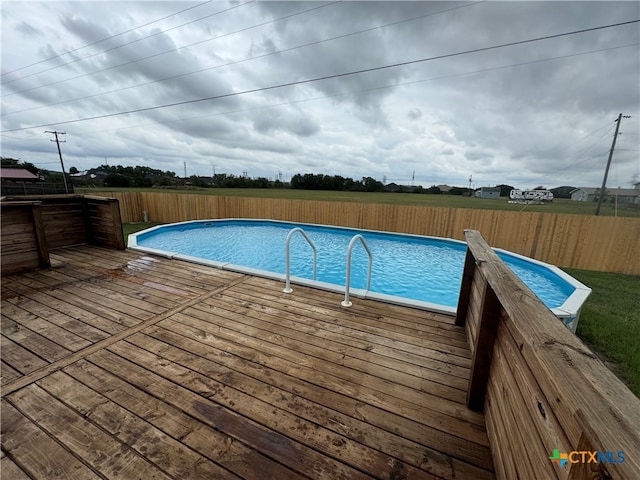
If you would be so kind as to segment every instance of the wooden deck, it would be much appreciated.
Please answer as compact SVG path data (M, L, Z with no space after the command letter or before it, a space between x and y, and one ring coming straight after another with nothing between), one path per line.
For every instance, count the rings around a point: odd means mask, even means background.
M130 252L81 245L51 252L52 269L2 278L2 479L270 479L346 479L493 478L493 464L483 416L464 406L471 356L463 328L455 326L453 318L356 298L351 309L340 307L341 295L297 286L291 295L283 294L281 282Z

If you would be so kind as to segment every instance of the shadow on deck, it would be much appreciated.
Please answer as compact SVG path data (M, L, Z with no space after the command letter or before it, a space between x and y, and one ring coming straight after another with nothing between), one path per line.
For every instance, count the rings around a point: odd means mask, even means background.
M455 325L451 317L365 300L355 300L352 308L340 307L341 295L298 286L292 295L282 293L283 284L270 280L127 251L115 251L92 246L80 246L51 251L51 269L3 277L2 281L2 479L34 478L255 479L344 479L493 478L493 462L483 415L465 407L472 360L464 327Z

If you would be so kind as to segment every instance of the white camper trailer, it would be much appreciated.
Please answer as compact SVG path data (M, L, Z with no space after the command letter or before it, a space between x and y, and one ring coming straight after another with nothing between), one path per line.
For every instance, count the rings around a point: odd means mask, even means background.
M513 189L510 193L510 203L542 203L549 202L553 201L553 193L547 190L523 190Z

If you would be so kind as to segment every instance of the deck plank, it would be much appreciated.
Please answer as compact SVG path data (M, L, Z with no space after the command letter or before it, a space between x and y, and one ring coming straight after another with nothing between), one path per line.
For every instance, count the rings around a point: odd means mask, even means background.
M202 456L206 457L239 476L248 480L279 479L290 479L295 480L303 477L280 464L269 459L255 450L240 442L236 441L219 431L194 419L181 410L149 394L111 373L85 360L81 360L63 370L72 377L88 386L139 417L143 418L168 435L179 440Z
M82 458L93 469L108 478L138 478L166 480L171 478L128 446L109 435L97 426L85 419L83 415L64 404L35 384L32 384L10 395L10 400L14 405L18 405L23 413L32 421L36 423L42 428L60 444Z
M380 347L390 347L392 352L396 355L400 354L415 355L467 368L471 366L468 351L435 341L425 340L420 344L404 342L397 339L388 338L384 335L371 335L372 331L350 320L350 310L329 316L325 310L317 308L310 312L307 308L306 300L302 302L298 299L285 300L287 302L296 302L293 307L287 305L277 315L290 319L289 326L294 327L304 321L312 328L337 334L341 337L347 336L350 342L365 342L372 351ZM260 310L267 312L276 306L274 300L258 303L255 298L234 291L221 293L227 298L230 305L238 305L240 314L258 304ZM334 295L334 302L341 297ZM216 306L220 308L224 306L224 302Z
M0 372L1 378L0 384L3 385L12 381L22 376L23 375L8 364L3 360L1 362L1 368Z
M111 316L107 318L95 312L91 305L87 305L81 302L69 303L70 299L68 295L53 295L55 289L36 289L30 286L23 285L24 289L22 294L18 297L8 299L7 302L18 305L25 301L31 301L48 307L53 309L60 314L68 315L90 327L83 331L90 335L89 331L95 329L102 332L107 336L118 332L126 328L120 323L113 320ZM102 337L103 335L97 334Z
M37 352L37 355L48 362L52 362L64 357L71 352L64 347L30 329L23 326L2 314L0 320L2 335L16 344L31 352Z
M2 418L1 416L3 450L9 451L14 461L20 465L20 470L28 473L30 478L77 480L99 480L99 476L76 458L34 423L27 418L12 405L2 400ZM8 475L3 468L2 477L7 479L20 478Z
M92 343L99 341L107 337L108 333L78 319L69 314L72 312L57 310L55 302L45 304L35 300L47 301L47 297L43 298L39 295L31 298L26 297L15 300L12 299L3 306L3 310L9 304L14 305L36 316L44 319L48 322Z
M281 282L130 251L117 251L85 245L53 250L51 269L2 277L2 389L3 413L2 464L18 478L47 479L51 478L268 479L494 479L493 464L483 415L466 408L464 401L471 360L463 328L455 326L453 317L356 298L351 308L341 307L339 294L297 285L293 294L283 294ZM41 459L37 450L52 452L56 459Z
M208 322L198 318L195 309L189 309L189 314L178 314L174 316L176 320L213 342L221 338L230 348L231 353L235 351L235 344L250 347L256 362L276 362L280 371L305 378L310 378L322 386L350 395L357 394L384 409L405 409L409 412L416 410L416 415L423 415L420 405L426 405L430 408L455 416L459 414L464 400L463 392L434 382L430 383L431 391L417 391L364 372L359 372L327 362L307 354L290 350L283 347L280 338L274 338L263 331L254 331L234 325L230 322L225 325L217 318ZM455 393L453 401L448 401L442 397L447 394ZM479 418L478 416L469 414L469 418ZM215 320L215 326L209 325Z
M71 332L62 328L50 321L49 317L43 317L22 308L18 305L7 303L2 307L2 314L9 320L15 323L9 328L25 328L37 333L70 351L76 351L91 344L91 342Z
M310 470L323 478L363 479L371 477L318 453L274 430L267 428L252 420L245 418L233 410L222 408L220 404L208 399L204 395L213 393L208 385L185 370L170 362L162 361L154 355L146 353L137 348L133 355L131 348L125 348L123 353L134 357L138 361L167 374L181 383L177 384L158 374L123 357L104 350L91 355L88 360L123 378L152 395L179 408L200 421L253 448L294 470L303 473ZM184 375L184 379L175 379L178 372Z
M236 349L233 356L187 337L181 339L178 333L165 331L158 326L144 332L162 342L154 342L142 335L131 337L129 341L213 379L228 387L240 390L315 423L325 425L335 433L345 434L372 448L388 452L405 462L446 478L451 472L451 461L439 452L437 448L459 452L469 445L446 432L439 431L390 412L314 384L307 380L285 374L275 369L256 364L240 357ZM483 429L461 421L458 427L460 433L486 447L486 436ZM442 417L446 423L448 432L456 431L455 419ZM486 451L480 446L482 464L486 465L484 458ZM483 478L481 470L477 469L477 478ZM185 350L203 358L184 354ZM402 437L395 434L402 430Z
M2 357L2 361L7 364L16 371L20 372L22 375L36 370L48 364L45 360L19 345L3 335L2 334L0 349Z
M12 461L9 457L3 456L0 462L0 473L4 478L14 480L30 480L30 477Z
M38 385L54 397L69 406L91 422L134 450L156 466L170 475L179 478L187 478L195 480L207 480L213 478L224 480L236 480L240 478L186 447L178 440L166 434L148 422L118 405L76 380L62 372L57 372L39 381Z
M220 306L229 313L221 312L222 316L248 319L252 322L261 322L276 319L276 327L289 334L301 336L308 342L313 342L315 338L322 348L344 344L346 349L355 346L370 354L365 360L369 360L372 355L378 358L387 360L389 364L400 363L404 372L409 358L414 359L419 367L413 370L425 373L423 366L432 367L433 372L440 372L441 375L433 374L436 378L443 375L447 378L452 375L467 380L469 372L467 359L456 359L456 363L464 363L465 366L453 365L442 360L450 355L437 351L433 352L423 347L418 355L410 352L406 356L397 348L389 348L385 339L386 329L375 332L363 332L352 324L350 329L337 330L335 322L342 323L340 317L332 316L326 311L311 313L292 308L287 304L276 303L273 299L266 305L247 300L235 301L235 290L225 292L224 297L220 295L221 302L214 304L212 299L198 307L206 312Z

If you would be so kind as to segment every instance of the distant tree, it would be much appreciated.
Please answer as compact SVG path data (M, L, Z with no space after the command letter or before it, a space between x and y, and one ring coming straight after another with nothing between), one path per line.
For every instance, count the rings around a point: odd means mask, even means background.
M440 194L442 193L439 187L434 185L425 190L425 193L430 194Z
M11 158L9 157L0 157L1 161L1 166L5 168L17 168L19 163L20 163L20 160Z
M20 168L25 169L34 174L38 176L40 169L30 162L26 162L21 160L8 157L0 157L1 161L1 166L5 168Z
M383 182L378 181L371 177L363 177L362 182L365 191L370 192L376 192L383 191L384 187L385 186L381 183Z
M547 189L543 186L538 186L533 189L535 190L545 190Z
M189 177L188 182L189 183L193 186L200 187L207 187L208 185L207 181L202 177L200 177L195 175L191 175L193 176Z
M42 170L40 174L44 181L48 183L63 183L64 181L63 176L61 172L55 172Z
M448 191L449 195L462 195L468 192L474 192L470 189L465 187L453 187Z
M253 188L269 188L269 187L271 183L268 178L262 177L260 177L253 180Z
M79 173L78 169L74 166L72 166L71 168L70 166L69 173L72 174L77 174Z
M129 177L123 174L117 173L109 173L104 180L104 185L108 187L130 187L131 183Z
M170 186L171 184L171 180L169 176L164 175L162 176L157 178L154 184L154 185L159 186Z

